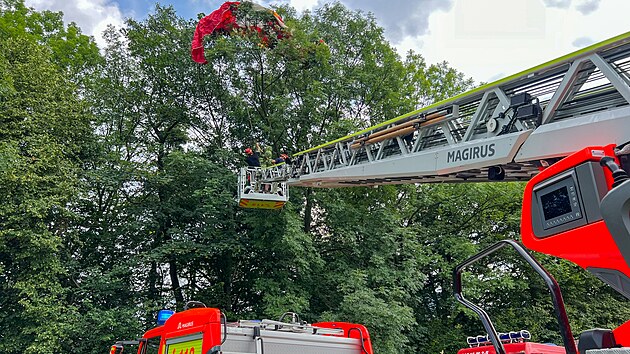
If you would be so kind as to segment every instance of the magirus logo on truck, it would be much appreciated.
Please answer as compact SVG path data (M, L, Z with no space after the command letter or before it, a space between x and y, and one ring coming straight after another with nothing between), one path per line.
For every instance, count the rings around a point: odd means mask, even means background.
M483 158L495 156L495 143L491 143L485 145L470 147L452 151L447 152L447 163L465 161Z

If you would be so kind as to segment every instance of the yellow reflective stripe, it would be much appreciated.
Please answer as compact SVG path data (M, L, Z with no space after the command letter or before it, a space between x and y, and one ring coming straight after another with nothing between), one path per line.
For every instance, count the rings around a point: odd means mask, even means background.
M244 208L267 209L280 209L284 206L286 202L280 201L266 201L262 200L244 199L240 199L239 206Z

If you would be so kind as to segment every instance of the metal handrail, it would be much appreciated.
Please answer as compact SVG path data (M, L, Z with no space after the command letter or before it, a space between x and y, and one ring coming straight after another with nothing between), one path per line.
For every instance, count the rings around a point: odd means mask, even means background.
M559 326L565 349L567 354L579 354L573 337L561 292L559 285L551 274L519 243L513 240L502 240L466 260L458 265L455 269L453 274L454 284L454 294L457 300L465 306L477 313L481 320L495 349L497 354L506 354L505 348L499 339L498 335L490 318L486 312L480 307L464 298L462 291L462 285L461 274L464 268L497 251L508 245L515 249L518 253L542 278L546 284L551 294L556 316Z

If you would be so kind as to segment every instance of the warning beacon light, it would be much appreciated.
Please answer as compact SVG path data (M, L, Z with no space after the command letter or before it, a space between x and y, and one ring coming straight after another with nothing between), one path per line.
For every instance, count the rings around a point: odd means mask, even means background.
M498 333L499 338L502 343L516 343L523 342L527 340L531 339L531 335L529 331L525 330L519 331L513 331L505 333ZM482 346L491 345L491 342L488 335L480 335L475 337L467 337L467 342L470 347L478 347Z
M160 310L158 313L157 319L157 323L158 325L162 325L176 312L169 310Z

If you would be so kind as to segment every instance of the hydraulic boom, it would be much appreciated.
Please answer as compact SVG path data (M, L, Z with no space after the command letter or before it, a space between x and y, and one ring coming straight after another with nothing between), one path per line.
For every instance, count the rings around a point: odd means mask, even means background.
M330 187L411 183L489 181L487 180L526 181L559 159L588 146L613 144L618 147L624 147L630 140L630 32L628 32L500 80L355 133L295 154L291 165L285 164L261 171L259 176L261 180L287 181L289 186ZM619 156L629 151L620 151Z

